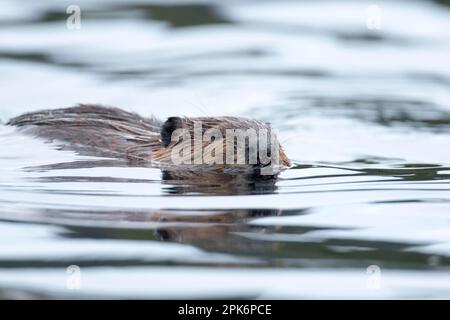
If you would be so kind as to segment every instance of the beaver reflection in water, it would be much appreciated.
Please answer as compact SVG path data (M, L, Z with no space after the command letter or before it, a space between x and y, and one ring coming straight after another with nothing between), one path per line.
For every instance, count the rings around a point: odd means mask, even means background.
M199 175L223 173L230 175L262 176L262 170L269 165L261 160L260 153L257 153L256 161L237 164L226 161L205 163L204 157L207 147L211 151L211 143L222 143L223 150L215 149L211 154L214 158L217 154L225 160L226 154L225 147L228 130L247 130L252 129L258 132L262 129L270 133L269 138L270 142L264 145L268 156L275 155L276 163L270 162L271 172L268 176L275 177L283 170L290 166L290 162L276 139L275 135L268 124L256 120L234 117L201 117L191 118L172 117L163 122L155 118L145 118L138 115L115 108L96 105L80 105L75 107L60 109L39 111L25 114L10 120L7 124L19 127L27 133L53 141L61 141L66 146L77 151L82 154L124 159L134 165L146 165L160 168L169 173L171 177L193 178ZM177 129L184 129L190 138L189 144L192 148L190 154L182 153L183 159L180 164L173 161L174 148L179 148L180 142L180 136L174 138ZM203 134L212 128L218 130L222 137L214 136L206 141L202 134L200 142L196 135L195 128L196 123L202 123L201 132ZM235 144L233 157L240 149L245 148L246 162L250 159L248 138L243 145ZM195 147L196 143L200 148L200 153ZM217 151L224 151L221 156Z

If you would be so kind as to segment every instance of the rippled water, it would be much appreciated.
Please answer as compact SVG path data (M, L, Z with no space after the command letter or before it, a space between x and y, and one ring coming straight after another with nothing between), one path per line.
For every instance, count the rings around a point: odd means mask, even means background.
M82 29L66 29L66 4L47 0L25 5L19 1L0 0L0 119L5 120L27 111L68 106L81 102L101 103L163 118L174 115L241 115L269 121L277 128L287 154L296 164L275 182L221 183L175 180L152 168L130 167L118 160L83 156L22 134L0 124L0 298L107 298L450 298L450 8L430 1L377 2L382 14L381 30L370 30L365 26L370 2L362 1L112 1L76 1L82 11ZM67 285L74 277L66 271L71 264L81 267L80 290Z

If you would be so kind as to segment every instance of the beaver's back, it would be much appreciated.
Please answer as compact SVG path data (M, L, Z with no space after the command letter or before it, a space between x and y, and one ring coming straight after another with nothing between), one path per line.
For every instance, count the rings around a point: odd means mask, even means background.
M127 112L117 108L94 105L81 105L74 107L52 110L45 110L24 114L10 120L7 124L19 127L27 133L52 141L59 141L84 154L124 158L131 160L148 160L152 147L160 146L160 133L162 122L154 118L145 118L133 113Z

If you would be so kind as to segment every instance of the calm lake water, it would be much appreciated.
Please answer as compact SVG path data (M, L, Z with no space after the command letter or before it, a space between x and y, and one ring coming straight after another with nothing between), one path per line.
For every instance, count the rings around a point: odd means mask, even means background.
M432 1L113 1L38 1L25 4L20 1L0 0L0 118L4 122L20 113L46 108L65 107L84 102L118 106L148 116L239 115L271 122L295 166L281 174L277 182L220 185L179 181L163 176L159 169L131 167L118 160L83 156L20 133L0 123L0 298L450 298L450 8ZM81 8L81 30L66 28L66 7L74 2ZM374 12L382 14L375 30L366 27Z

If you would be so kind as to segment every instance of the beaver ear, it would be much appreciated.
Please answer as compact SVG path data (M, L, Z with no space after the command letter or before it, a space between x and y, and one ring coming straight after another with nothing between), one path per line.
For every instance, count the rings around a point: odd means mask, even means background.
M176 129L182 128L182 119L178 117L169 117L164 123L162 126L161 133L161 137L162 145L163 147L167 147L170 143L171 142L172 134Z

